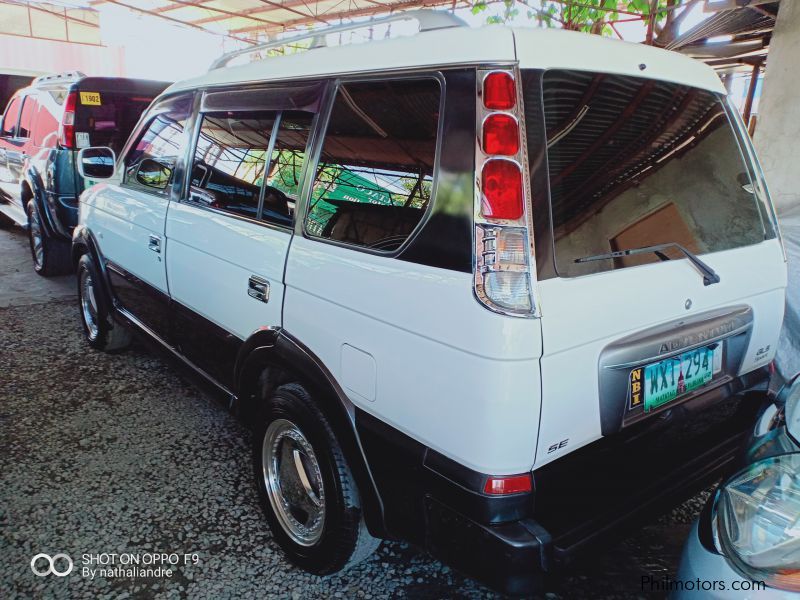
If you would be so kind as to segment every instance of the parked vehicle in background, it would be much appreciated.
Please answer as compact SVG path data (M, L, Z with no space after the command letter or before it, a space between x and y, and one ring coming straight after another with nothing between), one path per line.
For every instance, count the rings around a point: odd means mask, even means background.
M694 526L686 545L677 577L673 583L675 600L696 598L700 592L704 597L724 599L733 598L800 598L800 376L783 386L773 404L768 406L754 428L753 435L738 472L723 483L712 497Z
M167 83L132 79L88 77L78 72L37 77L29 87L21 89L11 98L0 121L0 224L8 225L14 222L28 227L33 262L36 272L45 276L63 274L70 270L70 248L72 231L77 221L78 195L93 182L79 176L75 168L75 158L80 149L91 145L108 147L119 152L142 113L154 98L166 88Z
M83 327L92 348L121 350L134 329L147 334L219 388L254 429L254 478L276 541L296 564L317 574L334 573L368 555L379 538L407 539L443 561L505 592L529 593L543 573L565 566L578 553L649 518L716 480L741 445L766 382L782 320L787 268L771 204L749 139L714 70L683 55L566 31L456 27L447 13L403 13L386 20L418 19L422 32L412 37L322 49L323 31L307 52L226 68L227 55L205 76L175 84L154 102L119 155L105 148L84 148L78 162L86 176L108 179L82 194L73 246Z

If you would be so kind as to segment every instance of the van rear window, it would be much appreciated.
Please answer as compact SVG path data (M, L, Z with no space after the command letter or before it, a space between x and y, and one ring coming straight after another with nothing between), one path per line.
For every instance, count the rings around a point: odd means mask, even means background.
M141 115L153 100L153 96L126 92L111 92L101 91L79 91L75 127L75 136L78 147L99 146L107 146L119 153Z
M641 78L578 71L552 70L544 72L542 87L556 268L560 276L574 276L664 260L683 257L678 251L668 250L660 256L654 253L576 264L578 258L675 241L700 255L750 245L775 236L766 207L753 188L753 168L743 154L722 97L708 91L672 83Z

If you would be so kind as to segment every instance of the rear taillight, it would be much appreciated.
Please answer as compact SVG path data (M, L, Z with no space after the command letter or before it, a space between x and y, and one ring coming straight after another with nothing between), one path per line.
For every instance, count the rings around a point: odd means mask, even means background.
M65 148L71 149L75 149L75 114L77 103L77 92L70 92L65 99L64 110L61 121L58 140L60 145Z
M532 478L530 473L510 476L493 476L488 478L484 486L484 493L492 495L506 495L524 493L528 493L532 491Z
M518 165L510 160L498 159L487 160L483 166L481 179L482 183L481 213L485 217L493 219L512 220L520 219L524 214L522 173Z
M476 248L475 293L479 300L490 309L503 314L518 316L532 316L534 312L530 272L531 254L526 178L524 169L525 157L523 150L524 131L521 106L517 99L517 84L512 72L495 70L485 74L479 87L478 118L479 139L476 150Z
M482 136L483 146L483 151L488 155L515 156L519 151L519 129L516 118L506 113L492 113L484 120Z
M483 86L483 104L487 109L496 110L510 110L516 105L516 85L515 80L511 73L504 71L494 71L487 74L484 79Z

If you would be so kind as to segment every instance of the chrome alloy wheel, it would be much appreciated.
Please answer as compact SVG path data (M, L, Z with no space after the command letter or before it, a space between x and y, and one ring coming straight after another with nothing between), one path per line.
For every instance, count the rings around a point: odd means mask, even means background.
M80 300L82 313L90 339L95 340L99 334L98 319L98 307L93 284L92 276L87 270L83 269L80 275Z
M29 228L30 242L34 260L37 268L41 269L44 263L44 245L42 233L42 227L39 213L35 206L31 208L29 222Z
M320 467L312 447L303 434L295 424L285 419L276 419L267 427L262 446L262 470L267 493L272 509L283 529L293 541L302 546L312 546L322 537L325 518L325 498Z

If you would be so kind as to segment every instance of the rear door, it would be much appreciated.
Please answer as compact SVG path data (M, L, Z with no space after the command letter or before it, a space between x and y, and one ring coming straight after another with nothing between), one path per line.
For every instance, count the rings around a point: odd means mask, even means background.
M164 226L170 196L180 175L176 171L188 144L184 129L191 111L192 95L178 95L155 104L137 131L118 165L121 181L117 184L107 184L96 194L92 194L86 220L97 238L104 258L115 297L124 310L163 339L168 339L170 334L168 314L169 290L166 277L165 260L167 249Z
M7 198L18 204L20 203L20 178L25 151L26 136L20 135L21 116L24 112L28 123L36 100L31 96L27 97L20 95L11 100L3 118L2 129L0 133L0 189Z
M786 271L768 200L753 190L753 168L743 152L742 138L721 97L709 91L651 79L567 70L531 71L523 72L537 239L538 294L541 306L544 353L542 360L542 413L536 465L546 463L587 443L659 414L735 377L766 365L773 356L781 320ZM705 286L703 274L675 248L616 258L586 259L618 250L677 241L694 252L718 273L721 282Z
M279 327L282 323L284 265L293 230L294 212L307 146L315 120L321 86L207 93L203 98L195 134L189 180L182 201L170 206L166 232L168 240L167 270L173 310L176 343L183 354L222 384L231 387L235 356L242 342L261 327Z

